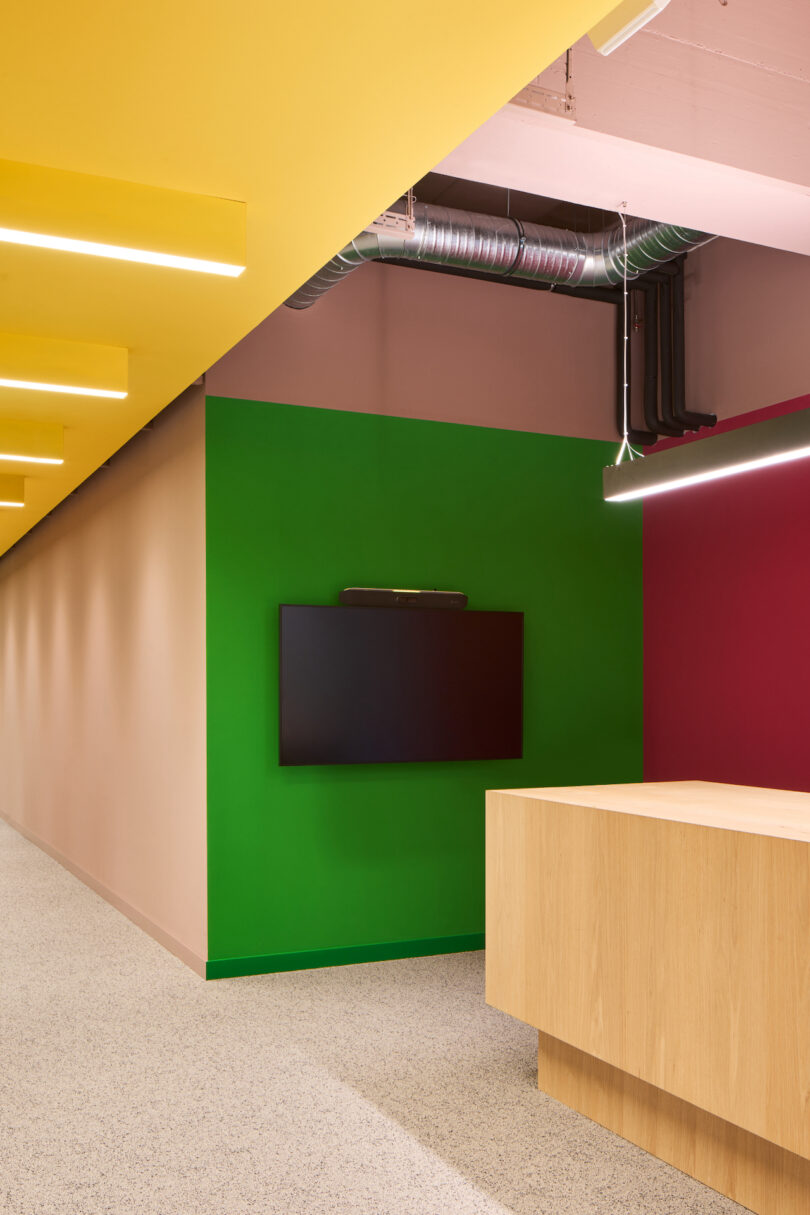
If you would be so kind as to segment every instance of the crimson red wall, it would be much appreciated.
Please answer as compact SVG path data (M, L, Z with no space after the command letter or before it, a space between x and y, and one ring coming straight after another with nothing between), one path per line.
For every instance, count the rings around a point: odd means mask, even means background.
M810 460L803 460L647 499L644 509L645 780L699 779L810 791ZM718 430L734 429L782 413L810 407L809 395L718 424Z

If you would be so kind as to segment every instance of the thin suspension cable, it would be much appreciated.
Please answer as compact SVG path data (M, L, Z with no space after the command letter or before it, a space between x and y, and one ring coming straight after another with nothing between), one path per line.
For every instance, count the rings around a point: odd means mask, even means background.
M628 395L627 391L628 387L627 373L628 367L628 301L627 278L627 253L626 222L624 213L620 212L623 235L623 371L623 405L624 439L629 442Z
M618 213L622 225L623 243L623 299L622 303L623 315L622 368L622 409L623 427L622 442L615 463L620 464L626 450L632 462L638 454L630 444L629 437L628 374L628 351L629 343L628 320L627 259L627 245L626 222L624 211L626 204L622 203Z

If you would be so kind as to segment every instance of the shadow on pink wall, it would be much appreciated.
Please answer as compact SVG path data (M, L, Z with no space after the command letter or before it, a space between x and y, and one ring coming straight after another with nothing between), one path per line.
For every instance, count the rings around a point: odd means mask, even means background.
M201 973L207 953L206 906L206 809L204 400L200 389L191 389L139 437L0 562L0 810L5 818Z
M207 372L206 391L214 395L608 440L616 440L614 309L603 303L372 263L361 268L304 313L280 307ZM687 407L726 418L802 394L810 388L810 357L806 335L806 301L810 296L810 258L720 239L692 254L687 261L686 342ZM636 425L641 425L639 393L636 397Z
M602 303L371 263L363 266L306 312L281 307L213 367L206 376L206 392L215 395L600 439L614 439L614 309Z

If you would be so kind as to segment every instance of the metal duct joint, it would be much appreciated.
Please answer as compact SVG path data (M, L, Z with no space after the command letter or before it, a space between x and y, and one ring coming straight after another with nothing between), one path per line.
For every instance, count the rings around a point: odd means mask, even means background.
M381 232L360 234L285 302L292 309L306 309L365 261L391 259L421 261L512 277L577 286L615 286L623 281L623 236L621 222L599 233L581 233L427 204L416 204L414 235ZM683 253L715 239L710 234L673 225L640 219L627 220L627 278L633 279Z

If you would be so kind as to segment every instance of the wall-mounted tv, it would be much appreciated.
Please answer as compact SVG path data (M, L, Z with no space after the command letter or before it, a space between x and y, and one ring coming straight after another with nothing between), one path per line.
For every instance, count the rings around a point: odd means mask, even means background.
M522 612L458 611L420 608L284 605L280 607L280 764L285 765L332 764L520 758L522 754L523 616Z

